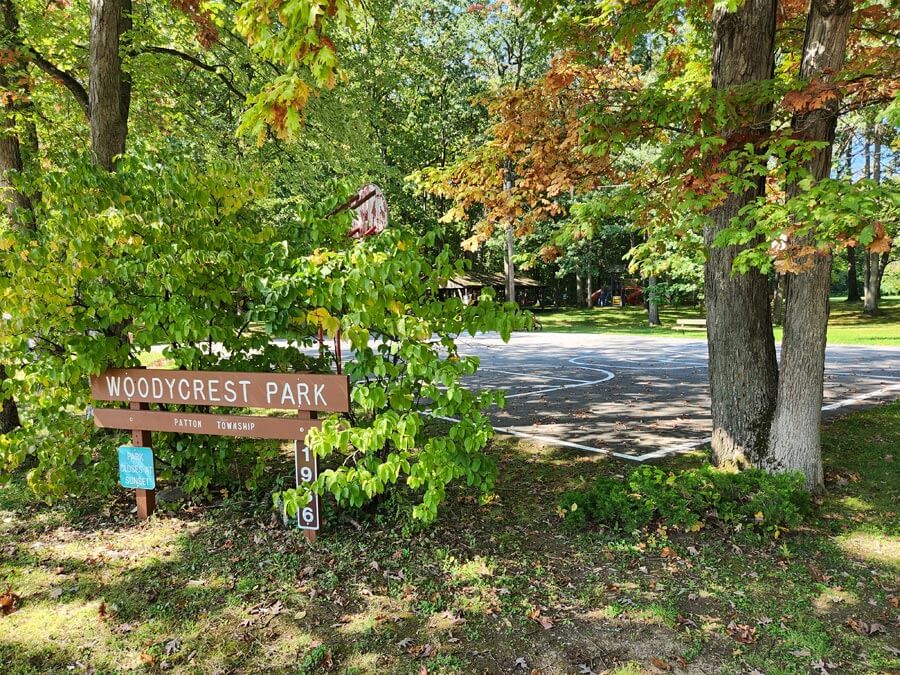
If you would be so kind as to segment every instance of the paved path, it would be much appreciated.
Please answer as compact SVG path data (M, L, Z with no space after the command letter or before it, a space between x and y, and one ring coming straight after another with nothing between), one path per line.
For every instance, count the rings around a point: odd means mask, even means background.
M481 370L466 383L477 388L501 388L508 391L508 407L490 415L498 432L529 438L539 443L605 453L640 462L696 448L708 442L710 430L706 340L598 334L571 334L540 332L515 334L507 344L494 335L460 339L461 353L481 357ZM826 419L863 406L900 398L900 349L836 345L827 349L824 415Z

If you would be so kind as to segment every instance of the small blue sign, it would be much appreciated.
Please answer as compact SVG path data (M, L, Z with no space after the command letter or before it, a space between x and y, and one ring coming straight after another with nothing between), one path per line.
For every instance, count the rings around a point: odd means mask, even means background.
M118 450L119 458L119 480L123 488L153 490L156 488L155 480L154 460L152 450L148 447L120 446Z

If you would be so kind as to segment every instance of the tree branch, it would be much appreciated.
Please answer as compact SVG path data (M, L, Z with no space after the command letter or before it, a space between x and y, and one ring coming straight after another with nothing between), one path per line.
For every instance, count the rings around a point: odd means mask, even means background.
M205 71L215 74L226 86L233 94L243 100L246 99L246 95L236 87L232 79L222 72L223 69L231 73L230 69L226 66L221 64L209 64L196 57L172 48L155 46L147 46L142 49L143 52L150 52L172 56L183 60Z
M59 68L50 62L32 47L26 48L34 64L69 90L83 111L87 119L90 120L90 109L88 93L85 88L78 80L75 76Z

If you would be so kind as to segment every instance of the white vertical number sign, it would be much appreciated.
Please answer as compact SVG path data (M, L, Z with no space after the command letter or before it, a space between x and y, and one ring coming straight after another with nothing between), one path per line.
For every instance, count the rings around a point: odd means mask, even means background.
M301 483L313 483L317 478L317 462L315 454L304 444L300 441L295 441L295 472L297 488ZM319 504L318 495L313 493L310 502L304 507L297 510L297 524L299 529L308 530L319 530Z

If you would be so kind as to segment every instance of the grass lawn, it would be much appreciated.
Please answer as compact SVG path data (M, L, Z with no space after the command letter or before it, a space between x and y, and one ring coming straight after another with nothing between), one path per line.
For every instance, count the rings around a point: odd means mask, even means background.
M692 307L662 307L660 313L663 327L651 328L647 326L646 310L642 307L608 308L572 308L555 311L537 311L536 315L545 331L603 333L618 333L681 337L699 337L704 335L703 331L691 331L683 332L673 329L678 318L704 318L703 306ZM873 318L862 315L862 303L848 303L844 298L833 298L829 325L828 342L835 344L847 344L900 346L900 297L889 297L882 300L883 315ZM781 328L776 326L775 333L776 340L781 340Z
M499 439L491 450L502 465L496 500L483 506L466 490L452 491L438 524L422 532L409 528L385 506L378 514L333 519L314 547L272 518L266 499L237 495L211 504L173 507L138 525L126 496L114 502L83 501L50 508L33 501L21 475L0 490L0 666L2 673L92 672L479 673L810 673L888 673L900 670L900 470L900 403L838 419L824 432L828 492L807 525L776 540L758 540L711 525L695 535L653 532L634 540L616 540L598 531L566 532L556 511L557 494L603 474L619 475L630 466L596 455L582 455ZM8 584L15 606L4 616L2 595ZM698 464L698 455L669 462L672 467Z

